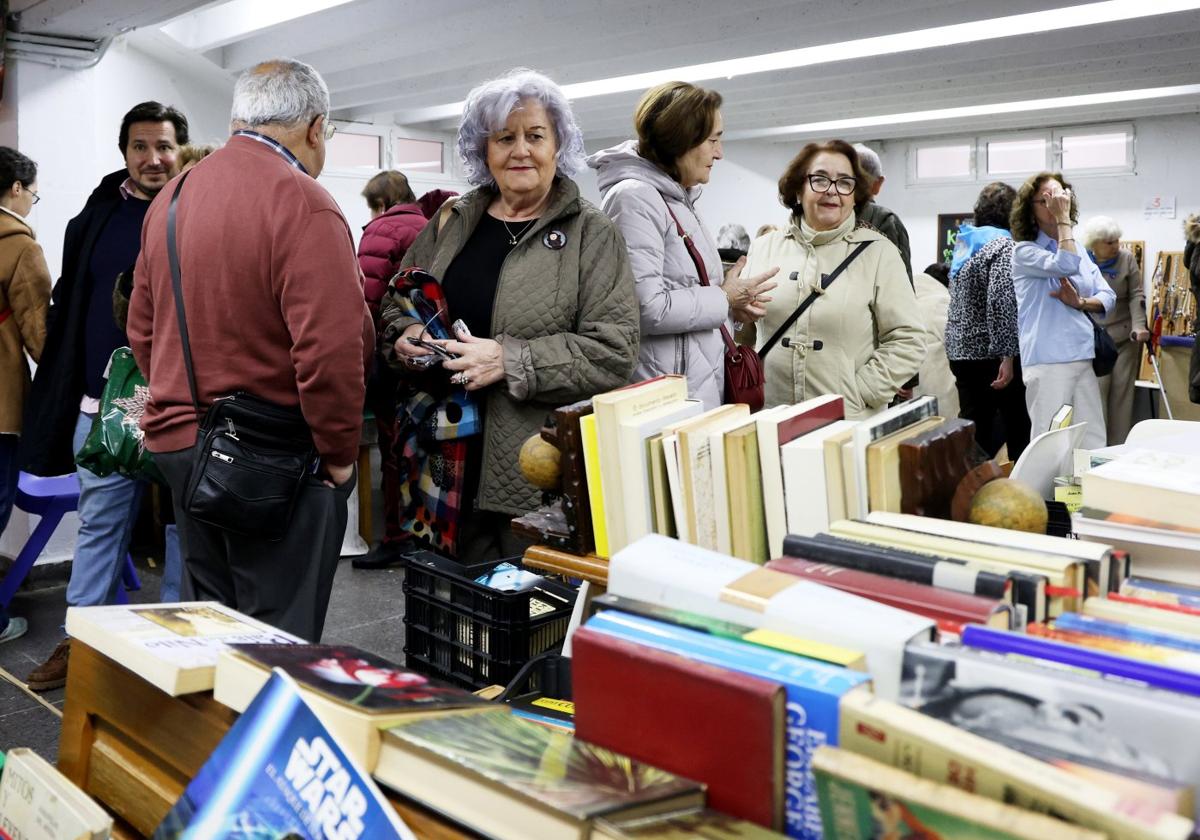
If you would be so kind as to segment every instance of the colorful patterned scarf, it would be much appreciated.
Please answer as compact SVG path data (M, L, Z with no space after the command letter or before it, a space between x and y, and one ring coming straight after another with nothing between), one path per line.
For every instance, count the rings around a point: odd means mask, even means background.
M428 373L403 376L397 390L396 434L401 485L401 528L440 551L456 555L467 453L467 438L482 431L482 420L476 399L461 386L451 385L447 374L435 366ZM440 282L422 269L416 267L403 270L393 278L389 302L401 308L404 314L425 324L428 338L451 339L450 318Z

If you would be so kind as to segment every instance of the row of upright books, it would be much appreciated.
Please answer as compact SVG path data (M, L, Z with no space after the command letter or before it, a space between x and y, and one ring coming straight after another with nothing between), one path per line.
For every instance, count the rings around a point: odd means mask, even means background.
M646 534L655 533L759 563L780 555L785 534L810 535L826 529L831 522L877 510L949 516L951 497L971 462L974 426L968 421L938 417L935 398L920 398L861 421L845 419L842 397L831 395L751 413L747 405L726 405L705 412L698 400L688 400L685 378L665 375L610 392L559 411L559 426L579 432L563 434L559 441L568 448L578 438L584 481L566 482L568 519L587 520L584 532L593 532L595 553L606 558ZM594 546L575 544L572 548L582 554Z

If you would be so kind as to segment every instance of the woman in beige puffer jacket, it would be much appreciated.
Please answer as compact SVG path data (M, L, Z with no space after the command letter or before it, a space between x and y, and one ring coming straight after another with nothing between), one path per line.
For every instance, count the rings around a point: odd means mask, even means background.
M856 222L855 207L868 191L853 147L841 140L805 146L779 181L780 201L793 211L788 225L751 243L744 276L778 265L780 281L758 330L760 349L813 290L819 292L816 300L789 328L764 359L766 407L793 403L824 394L842 394L847 419L862 418L885 407L920 367L925 355L925 331L914 293L897 248L881 234ZM870 243L825 291L820 290L822 276L831 274L861 243Z

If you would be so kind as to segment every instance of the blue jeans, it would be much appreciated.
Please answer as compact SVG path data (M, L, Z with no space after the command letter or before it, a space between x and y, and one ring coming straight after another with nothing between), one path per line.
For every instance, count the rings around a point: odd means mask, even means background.
M163 575L159 597L159 601L163 603L173 603L180 601L180 590L182 574L182 560L178 530L176 524L167 524L165 528L165 554Z
M19 473L17 455L17 448L19 437L15 434L0 434L0 534L4 533L17 495Z
M143 487L142 483L116 474L100 477L80 467L77 474L80 486L78 511L80 524L66 597L69 606L94 606L114 603ZM76 453L82 447L91 428L94 416L80 413L75 430L73 443Z

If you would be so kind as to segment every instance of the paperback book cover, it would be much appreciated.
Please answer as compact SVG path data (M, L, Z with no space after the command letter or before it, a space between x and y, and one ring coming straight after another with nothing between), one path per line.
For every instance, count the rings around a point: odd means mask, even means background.
M217 602L186 602L168 604L72 607L67 610L66 630L69 635L133 671L160 689L173 696L212 689L218 655L233 643L300 644L303 639L253 619Z
M212 838L288 838L292 840L387 840L391 838L415 840L415 835L403 824L369 776L351 761L302 699L294 682L283 671L275 671L272 678L226 735L155 832L152 840L208 840Z
M1196 609L1200 609L1200 588L1172 582L1143 577L1130 576L1120 585L1120 594L1133 598L1159 603Z

